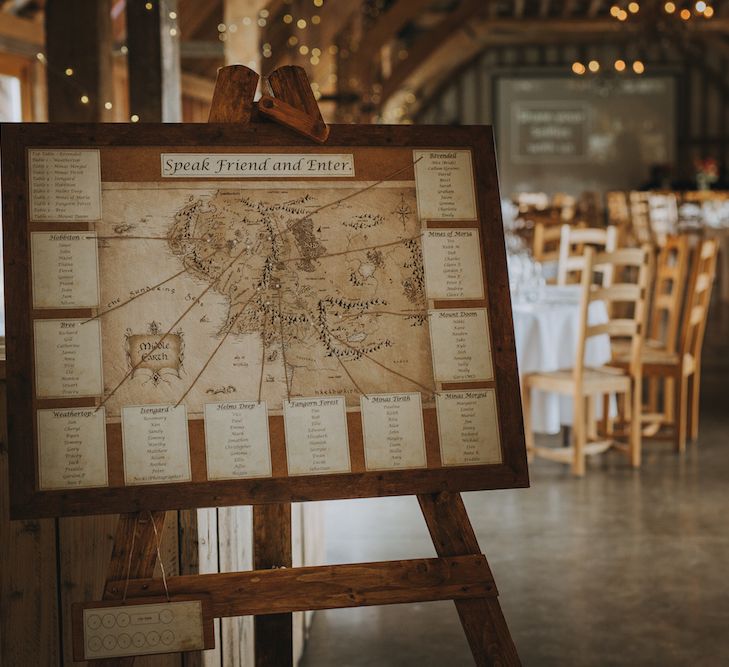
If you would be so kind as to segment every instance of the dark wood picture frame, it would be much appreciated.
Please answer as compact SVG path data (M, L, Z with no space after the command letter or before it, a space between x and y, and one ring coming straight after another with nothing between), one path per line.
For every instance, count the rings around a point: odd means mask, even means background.
M27 148L77 148L145 146L200 149L285 147L305 152L313 149L311 141L279 125L259 123L245 125L213 124L3 124L0 131L5 269L7 376L11 515L15 519L56 516L81 515L233 505L256 504L525 487L529 486L504 239L493 135L490 127L331 125L326 148L379 147L404 147L414 149L470 149L472 154L478 216L480 227L495 384L498 392L498 418L503 460L502 464L264 478L45 491L37 488L37 453L34 440L32 318L28 210Z

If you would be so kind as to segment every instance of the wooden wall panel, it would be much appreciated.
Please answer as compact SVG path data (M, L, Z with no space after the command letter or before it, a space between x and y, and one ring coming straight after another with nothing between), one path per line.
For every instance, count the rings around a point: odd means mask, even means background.
M218 532L219 568L220 572L247 570L252 570L252 507L227 507L218 509ZM247 667L253 664L253 617L241 617L221 619L221 646L223 667Z
M0 381L0 515L0 664L10 667L26 665L47 665L51 667L60 663L60 650L57 603L56 552L56 532L54 520L9 522L9 514L6 421L6 397L3 359L3 377Z

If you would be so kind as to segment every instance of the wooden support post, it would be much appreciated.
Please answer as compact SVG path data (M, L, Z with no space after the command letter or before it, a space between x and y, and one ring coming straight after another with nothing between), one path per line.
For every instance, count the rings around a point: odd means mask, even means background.
M253 570L283 568L290 568L292 564L291 531L291 504L273 504L253 507ZM285 667L293 665L293 620L291 612L254 617L255 667Z
M47 0L45 8L45 18L48 102L48 121L53 122L95 122L112 119L110 113L104 106L105 102L112 99L112 42L110 0ZM85 102L81 101L83 96L89 99Z
M45 7L48 119L53 122L97 122L111 119L111 112L103 105L112 98L112 29L110 0L49 0ZM63 638L69 637L71 628L70 611L72 603L97 595L104 581L104 563L109 554L109 536L114 530L115 516L98 516L79 518L62 518L54 522L29 522L27 528L38 525L38 535L48 542L41 553L33 554L27 550L27 539L18 540L14 548L30 563L35 563L47 579L38 595L41 601L39 612L54 623L53 634L59 629ZM41 631L39 647L46 645L45 658L33 659L33 654L28 650L18 664L68 664L71 660L70 642L47 641L46 620L39 624ZM36 626L30 616L23 620L27 627ZM52 572L52 580L46 573ZM52 594L58 586L58 594Z
M124 598L127 579L147 578L152 576L157 560L157 538L155 532L159 535L163 530L165 519L165 512L145 512L120 515L117 526L111 560L107 572L107 580L104 593L104 599ZM135 657L95 661L99 667L132 667Z
M454 601L476 663L480 667L496 665L516 666L521 664L499 603L496 596L458 600ZM437 554L441 557L456 556L481 553L476 536L469 519L460 493L442 493L417 496Z
M169 0L146 3L141 0L131 0L126 3L127 42L128 54L130 114L136 114L142 122L178 122L182 120L181 101L180 49L180 39L176 22L170 19L170 12L177 10L177 0ZM146 8L149 3L152 9Z

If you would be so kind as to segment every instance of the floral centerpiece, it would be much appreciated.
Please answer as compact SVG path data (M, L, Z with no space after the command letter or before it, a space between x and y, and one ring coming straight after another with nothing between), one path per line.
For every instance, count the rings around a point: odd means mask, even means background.
M696 159L694 163L696 174L696 181L698 189L704 191L711 189L711 185L717 181L719 177L719 167L716 158L707 157L702 159Z

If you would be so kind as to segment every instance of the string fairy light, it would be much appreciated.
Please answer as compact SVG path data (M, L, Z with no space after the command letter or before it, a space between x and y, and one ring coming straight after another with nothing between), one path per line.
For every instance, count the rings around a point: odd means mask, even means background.
M601 69L600 61L592 59L586 65L579 61L573 62L571 66L572 73L579 76L585 75L588 71L596 75ZM614 61L613 66L614 70L619 73L627 72L628 66L624 59L620 58ZM634 74L642 75L645 71L645 66L643 62L639 60L635 60L632 64L631 68Z
M693 0L689 3L668 0L658 4L663 7L663 12L667 15L675 15L683 21L687 21L698 17L711 18L714 14L714 10L710 3L710 0ZM641 4L635 0L628 2L617 2L610 7L610 15L617 20L622 22L626 21L633 15L638 15L641 9ZM687 8L686 4L690 4Z

